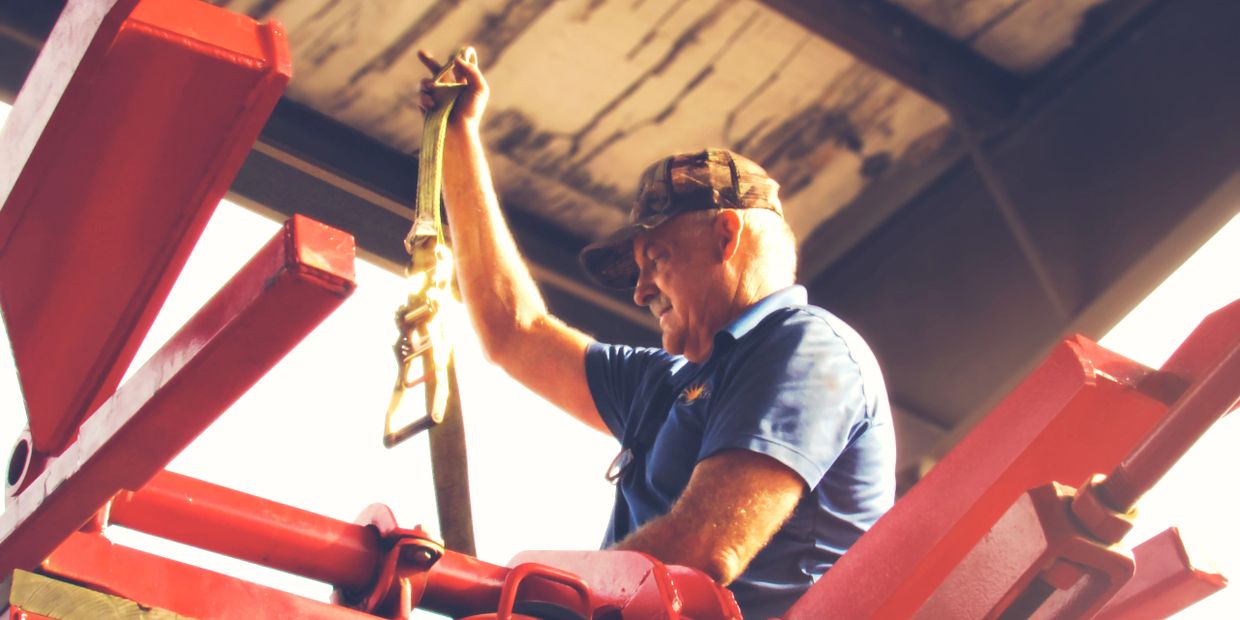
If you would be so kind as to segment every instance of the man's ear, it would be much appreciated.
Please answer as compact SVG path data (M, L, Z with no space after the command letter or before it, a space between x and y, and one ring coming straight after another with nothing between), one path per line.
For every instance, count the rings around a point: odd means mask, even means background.
M735 209L722 209L719 216L715 222L715 231L718 242L722 260L726 262L732 259L737 253L745 223L739 211Z

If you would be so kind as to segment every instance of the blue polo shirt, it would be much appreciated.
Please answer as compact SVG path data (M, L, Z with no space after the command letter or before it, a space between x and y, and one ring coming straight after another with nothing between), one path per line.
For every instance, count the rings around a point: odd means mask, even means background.
M697 462L725 449L746 449L773 457L799 474L808 489L789 520L730 586L747 619L769 618L785 612L894 502L895 442L887 396L877 361L860 336L837 317L808 303L805 288L794 286L771 295L746 310L730 325L716 334L710 358L700 365L658 349L593 343L586 353L586 375L597 408L610 431L627 446L635 444L633 457L620 479L617 501L603 546L610 546L658 515L666 514L685 488Z

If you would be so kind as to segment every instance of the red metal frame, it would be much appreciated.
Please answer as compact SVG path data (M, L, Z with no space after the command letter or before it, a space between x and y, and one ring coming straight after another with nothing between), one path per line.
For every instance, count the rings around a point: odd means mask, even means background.
M10 500L0 520L0 574L32 568L115 494L123 489L140 488L345 299L354 288L352 265L354 249L351 237L305 218L295 217L114 395L82 425L78 439Z
M826 617L911 617L956 566L1019 497L1029 490L1057 481L1082 481L1094 472L1109 471L1140 442L1166 410L1166 406L1137 388L1155 372L1078 337L1058 345L1044 362L885 515L785 616L788 620Z
M1240 401L1240 304L1239 300L1211 315L1189 336L1161 371L1154 372L1080 339L1059 350L877 524L785 617L791 619L820 617L828 612L849 617L975 616L978 609L1001 611L1015 600L1037 603L1039 617L1072 617L1098 610L1133 574L1120 568L1128 560L1106 549L1128 533L1131 507L1211 425ZM1039 488L1039 479L1046 484L1068 479L1087 482L1079 492L1069 491L1070 502ZM1068 557L1063 554L1093 546L1098 553ZM1073 570L1054 568L1070 564Z
M33 451L56 456L70 443L82 420L112 395L217 203L222 198L292 74L287 43L278 24L263 25L197 0L70 0L42 50L0 136L0 298L28 412Z

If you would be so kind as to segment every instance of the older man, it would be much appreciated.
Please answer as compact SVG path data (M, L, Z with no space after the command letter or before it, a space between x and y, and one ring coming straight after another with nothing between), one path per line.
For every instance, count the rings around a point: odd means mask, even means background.
M894 495L894 441L887 398L877 363L862 339L838 318L807 303L805 289L795 285L795 241L783 217L776 184L756 163L723 149L669 156L653 164L642 176L628 226L584 250L581 257L587 272L605 286L632 288L634 303L651 309L662 331L662 350L601 344L550 315L501 217L479 131L489 89L477 66L457 58L457 77L468 84L449 122L444 153L444 197L453 232L461 291L488 357L522 383L588 425L621 439L622 450L609 473L619 490L605 545L645 552L665 562L698 568L731 588L747 618L768 618L784 612L891 505ZM435 73L440 65L423 52L422 60Z

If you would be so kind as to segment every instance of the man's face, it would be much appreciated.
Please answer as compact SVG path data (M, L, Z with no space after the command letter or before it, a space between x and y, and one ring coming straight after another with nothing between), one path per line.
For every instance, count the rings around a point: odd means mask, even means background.
M664 349L673 354L683 354L697 362L704 345L707 355L715 331L721 327L712 312L711 290L721 277L721 265L709 222L700 218L680 216L672 219L650 232L639 236L634 241L634 257L639 269L639 277L634 292L634 303L648 307L659 321Z

